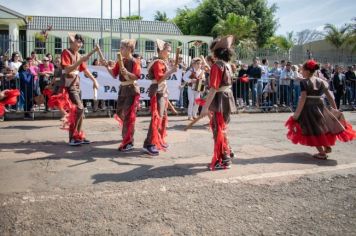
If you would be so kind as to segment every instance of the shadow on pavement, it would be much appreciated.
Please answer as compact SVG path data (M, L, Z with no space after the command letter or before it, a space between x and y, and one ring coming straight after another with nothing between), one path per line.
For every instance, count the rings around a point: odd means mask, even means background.
M111 140L109 141L103 141L93 142L90 144L78 146L73 147L64 142L27 142L0 144L0 152L6 149L11 149L13 153L23 154L30 155L36 153L45 153L47 156L36 158L28 158L21 160L16 161L15 163L19 163L23 162L45 160L59 160L63 159L74 160L83 160L84 162L68 166L69 167L73 167L84 164L93 162L99 158L133 157L137 157L146 156L140 149L135 149L131 152L127 153L122 153L117 150L117 147L114 148L110 147L104 147L104 146L116 144L118 145L119 141L115 140Z
M233 160L233 163L239 165L263 164L282 163L304 164L311 164L321 166L335 166L337 165L337 161L332 159L322 160L314 158L313 158L311 154L307 153L289 153L289 154L270 156L264 157L260 157L245 159L241 159L237 158Z
M40 126L24 125L20 125L16 126L9 126L1 128L3 129L12 129L27 130L41 129L43 128L56 127L54 126Z
M144 180L149 179L160 178L179 177L199 174L197 173L208 171L205 164L177 164L166 166L154 167L153 165L139 164L134 164L122 162L114 160L110 160L113 162L121 166L125 165L132 166L139 166L132 170L122 173L106 173L96 174L92 176L93 181L94 180L93 184L96 184L104 182L131 182Z

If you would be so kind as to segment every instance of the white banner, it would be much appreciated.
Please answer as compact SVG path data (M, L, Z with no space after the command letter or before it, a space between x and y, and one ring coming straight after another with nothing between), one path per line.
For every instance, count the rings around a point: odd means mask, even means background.
M105 67L101 66L88 66L89 71L96 77L99 84L98 95L98 99L103 100L116 100L118 95L118 90L120 83L119 79L114 79L109 73ZM179 87L181 83L182 75L182 70L178 70L177 72L170 77L167 81L169 96L169 100L179 100L180 92ZM141 78L137 81L140 88L140 100L149 100L148 93L148 89L151 84L151 80L146 79L147 77L147 69L142 67L141 74ZM93 99L94 95L93 88L93 84L90 79L85 77L83 73L80 73L80 83L82 94L82 99Z

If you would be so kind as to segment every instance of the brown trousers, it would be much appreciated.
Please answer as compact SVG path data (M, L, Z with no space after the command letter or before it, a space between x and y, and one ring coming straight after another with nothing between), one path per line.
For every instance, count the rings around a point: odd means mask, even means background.
M131 108L135 101L135 96L119 96L117 102L116 113L123 122L122 132L122 136L123 140L125 138L130 124L129 125L130 120L130 116L129 112ZM134 124L132 125L134 126L131 134L131 139L132 145L134 142L134 138L135 128ZM134 111L135 113L137 108L135 108Z
M166 128L165 125L162 125L166 122L167 116L167 110L166 101L167 101L163 94L159 93L157 93L157 105L158 113L161 119L162 124L159 124L159 127L163 127L163 129L159 129L159 132L161 135L166 132L165 131ZM151 144L152 136L152 120L151 120L149 128L146 139L145 138L144 145L142 146L146 147L149 145L153 145Z
M69 98L74 105L76 105L77 109L76 114L76 118L75 122L74 127L70 127L69 132L69 140L71 140L75 131L81 132L79 131L81 131L84 113L84 107L81 98L81 93L79 87L75 86L73 86L68 89L69 97Z

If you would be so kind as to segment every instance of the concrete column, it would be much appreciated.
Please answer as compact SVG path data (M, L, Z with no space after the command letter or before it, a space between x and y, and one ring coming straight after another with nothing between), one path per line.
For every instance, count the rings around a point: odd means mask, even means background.
M15 23L9 23L9 27L10 45L9 44L10 51L11 53L15 51L19 51L19 28L17 24Z
M189 61L190 62L189 58L188 54L189 56L189 52L188 43L186 42L182 42L182 51L181 51L183 58L184 62L188 65Z

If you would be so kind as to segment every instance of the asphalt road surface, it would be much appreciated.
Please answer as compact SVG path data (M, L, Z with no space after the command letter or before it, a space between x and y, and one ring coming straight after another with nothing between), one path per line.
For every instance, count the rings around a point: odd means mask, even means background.
M77 147L67 146L67 133L59 128L59 121L55 120L0 122L0 235L356 235L356 141L348 143L337 143L327 160L312 159L315 150L309 147L291 144L285 137L286 130L284 124L290 114L284 113L267 114L245 114L233 115L229 130L230 143L237 156L230 170L212 172L207 170L207 165L211 160L213 148L212 135L207 126L208 120L200 121L193 129L186 132L182 130L188 122L184 116L170 117L168 134L169 150L161 153L159 157L150 157L141 151L149 123L149 117L141 117L137 119L134 151L124 154L117 151L121 133L115 120L108 118L85 119L84 126L87 136L94 143ZM356 127L356 113L345 113L346 118Z

